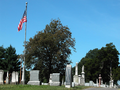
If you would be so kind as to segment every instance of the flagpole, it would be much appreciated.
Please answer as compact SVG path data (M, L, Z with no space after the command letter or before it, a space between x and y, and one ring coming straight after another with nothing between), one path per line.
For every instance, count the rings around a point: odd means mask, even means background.
M24 49L24 60L23 73L23 86L25 83L25 58L26 46L26 34L27 22L25 22L25 36ZM27 1L26 3L26 18L27 16Z

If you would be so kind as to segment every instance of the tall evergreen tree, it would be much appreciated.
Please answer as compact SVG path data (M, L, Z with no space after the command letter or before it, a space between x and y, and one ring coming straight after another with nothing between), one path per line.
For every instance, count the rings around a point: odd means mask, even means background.
M4 62L3 62L5 59L5 50L3 46L0 46L0 69L3 69L4 65Z
M5 49L3 47L0 47L0 52L3 52L2 54L0 54L0 57L2 56L3 58L0 58L1 61L1 66L2 66L0 69L4 70L4 71L9 71L11 73L12 71L19 71L19 69L20 67L19 66L20 65L20 62L17 60L18 55L16 54L16 51L15 48L12 47L11 45L8 48ZM2 55L2 54L4 54ZM2 60L1 59L2 59Z

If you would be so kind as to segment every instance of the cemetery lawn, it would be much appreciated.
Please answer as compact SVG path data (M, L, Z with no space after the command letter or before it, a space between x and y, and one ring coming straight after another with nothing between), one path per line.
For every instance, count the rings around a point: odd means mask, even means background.
M77 86L73 88L65 88L65 86L56 86L42 85L39 86L35 85L23 85L25 86L21 85L0 85L0 90L82 90L86 88L90 88L87 86Z

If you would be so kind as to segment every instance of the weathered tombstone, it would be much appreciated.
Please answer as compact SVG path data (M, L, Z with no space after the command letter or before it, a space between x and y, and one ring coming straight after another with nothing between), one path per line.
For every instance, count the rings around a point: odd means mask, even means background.
M40 85L39 76L39 70L31 70L30 73L30 81L26 84L31 85Z
M78 72L78 63L76 61L75 71L75 75L73 77L73 81L75 84L75 86L79 85L79 81Z
M14 70L12 73L12 77L11 84L16 84L16 74Z
M78 75L79 82L78 82L80 86L81 80L81 75Z
M103 80L101 80L101 85L103 85Z
M98 88L98 79L96 79L96 82Z
M64 82L64 85L66 85L66 82Z
M71 65L67 65L66 68L65 79L65 83L66 81L65 87L70 88L72 85L72 73L71 75L72 69L71 70L72 66Z
M116 84L114 84L114 88L117 88Z
M16 84L18 84L18 72L15 72L16 76Z
M42 83L42 85L50 85L47 83Z
M72 87L75 87L75 83L73 81L72 83Z
M51 75L50 73L49 84L52 83L52 74Z
M0 70L0 84L3 84L3 77L4 71L2 70Z
M52 76L52 83L51 81L50 86L60 86L60 73L53 73Z
M89 86L94 86L94 82L93 81L89 81Z
M6 83L7 85L9 82L8 70L7 72Z
M84 68L84 64L82 67L82 73L81 71L82 76L81 77L81 81L80 85L85 85L85 75Z
M114 85L113 86L114 82L113 84L114 80L111 80L111 85L113 89Z
M85 83L85 86L89 86L89 83Z

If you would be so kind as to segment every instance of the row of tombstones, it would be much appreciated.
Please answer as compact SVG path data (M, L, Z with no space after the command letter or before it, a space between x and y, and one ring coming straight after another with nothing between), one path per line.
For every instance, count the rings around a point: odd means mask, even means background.
M103 84L103 80L101 80L101 84L99 86L98 81L98 79L96 79L96 83L92 82L94 81L89 81L89 83L85 83L85 86L90 86L97 87L110 88L117 88L119 87L115 84L113 85L112 86L111 81L109 85L105 84L107 83Z
M72 70L72 66L71 65L67 65L66 67L65 80L65 87L71 88L70 87L74 86L74 83L72 83L72 72L71 74ZM30 85L40 85L41 82L39 80L39 70L31 70L30 73L30 82L29 80L27 84ZM49 85L52 86L60 86L60 73L52 73L54 74L50 74ZM42 83L42 85L48 84L46 83ZM72 86L72 84L73 84L73 85Z
M11 83L12 84L17 84L18 82L18 72L13 71L12 73L12 77L9 76L7 71L7 75L5 81L3 79L4 71L2 70L0 70L0 84L6 83L7 84Z
M72 72L71 74L72 70L72 66L71 65L67 65L66 67L65 78L65 84L64 82L65 87L68 87L69 88L73 86L74 88L75 84L73 81L72 83L72 79ZM26 84L33 85L40 85L41 82L39 80L39 70L31 70L30 73L30 81ZM50 86L60 86L60 73L54 73L49 75L51 76L50 77L49 82ZM18 72L13 71L12 74L12 76L11 83L15 84L18 83ZM0 84L3 84L3 75L4 71L2 70L0 70ZM8 79L9 75L8 77L8 73L7 71L6 84L10 81ZM44 84L43 82L42 84ZM63 85L63 82L62 83Z
M84 77L79 77L78 75L74 75L77 76L73 78L74 80L74 82L72 82L72 72L71 74L72 70L72 66L71 65L67 65L66 67L65 78L65 83L62 79L62 85L65 85L65 87L69 88L72 87L73 87L77 84L75 83L79 83L79 86L81 84L82 85L86 84L84 83L85 81L84 82ZM41 82L39 80L39 70L31 70L30 73L30 82L29 80L27 84L30 85L40 85ZM60 86L60 73L52 73L54 74L50 74L49 85L52 86ZM42 85L48 85L48 83L42 83ZM84 70L85 69L81 70L84 71ZM80 83L79 81L80 78Z

